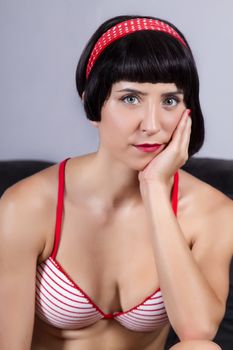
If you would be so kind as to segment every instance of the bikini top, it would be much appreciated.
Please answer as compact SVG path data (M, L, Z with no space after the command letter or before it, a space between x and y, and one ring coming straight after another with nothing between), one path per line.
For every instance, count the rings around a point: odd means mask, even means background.
M51 256L37 266L36 279L36 297L35 312L41 319L50 325L62 329L80 329L92 325L102 319L112 319L118 322L123 326L132 331L145 332L153 331L169 322L162 296L160 288L157 289L139 304L128 310L105 314L95 303L68 274L55 258L58 250L61 230L63 207L63 201L65 182L65 167L68 157L59 164L58 194L54 246ZM172 193L172 205L175 215L177 211L178 185L178 171L174 176L174 183Z

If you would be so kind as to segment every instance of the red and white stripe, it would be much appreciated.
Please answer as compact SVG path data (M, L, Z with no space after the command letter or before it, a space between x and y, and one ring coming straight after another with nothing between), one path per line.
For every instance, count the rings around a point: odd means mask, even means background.
M93 324L102 319L115 319L123 326L131 330L140 332L152 331L168 322L168 320L160 289L159 289L139 305L134 308L124 312L117 312L113 314L106 314L101 310L97 306L66 273L57 261L51 257L37 267L36 285L36 312L38 316L46 322L55 327L65 329L79 329Z
M120 324L129 329L133 331L152 331L164 325L169 321L163 301L162 296L160 289L154 293L154 294L141 304L135 308L127 312L124 312L114 318L120 323Z
M81 290L77 288L71 280L62 272L60 267L55 260L50 257L44 262L38 266L36 280L36 312L38 316L48 323L56 327L64 329L82 328L90 325L96 322L103 317L100 313L82 292Z

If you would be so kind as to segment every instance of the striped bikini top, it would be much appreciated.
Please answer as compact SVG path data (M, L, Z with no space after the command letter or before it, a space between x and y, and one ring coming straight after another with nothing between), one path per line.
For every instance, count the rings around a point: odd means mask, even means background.
M168 318L162 296L160 288L157 289L138 305L126 311L120 311L106 314L95 303L68 274L59 263L56 259L56 256L59 244L62 220L63 208L63 202L65 179L64 175L65 171L65 166L68 159L62 161L59 166L58 196L54 245L51 256L37 266L36 281L36 299L35 312L41 319L50 325L62 329L80 329L92 325L102 319L112 319L118 322L129 330L141 332L150 332L168 323ZM174 176L174 182L172 194L172 205L175 215L177 210L178 184L178 171Z

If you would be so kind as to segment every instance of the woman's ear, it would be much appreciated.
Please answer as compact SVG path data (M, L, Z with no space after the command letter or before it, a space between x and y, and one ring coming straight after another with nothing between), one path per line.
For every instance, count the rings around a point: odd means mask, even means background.
M92 125L97 128L99 127L99 122L95 121L93 121L89 120Z
M85 91L83 91L81 99L83 103L84 99Z

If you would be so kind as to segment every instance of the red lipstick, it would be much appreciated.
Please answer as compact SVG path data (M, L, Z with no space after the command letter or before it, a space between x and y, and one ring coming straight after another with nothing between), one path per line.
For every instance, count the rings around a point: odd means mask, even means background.
M157 150L161 147L161 144L141 144L139 145L135 145L135 147L139 150L143 152L153 152Z

